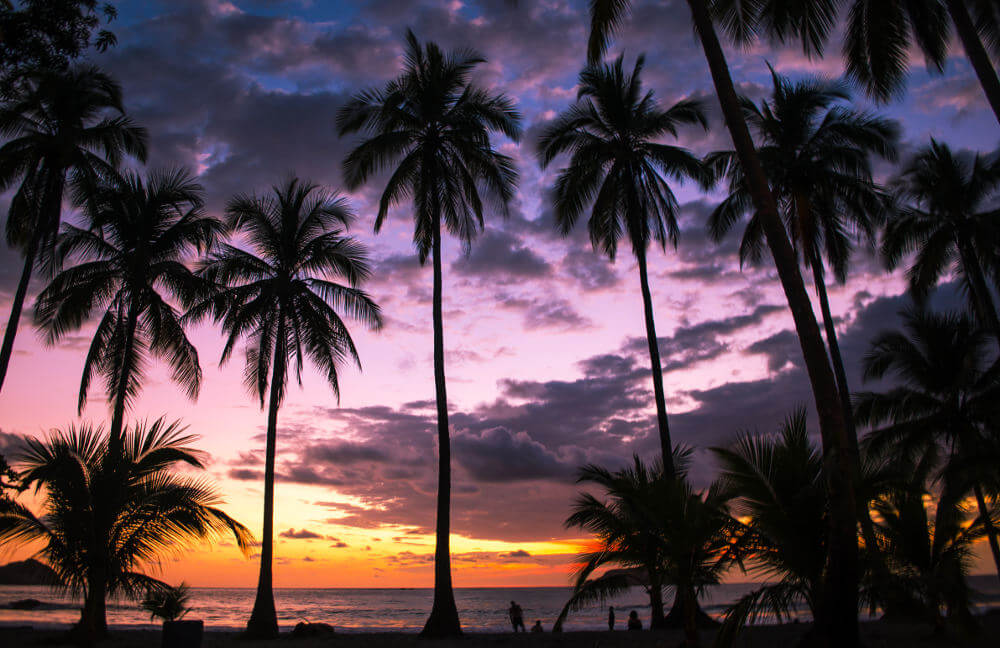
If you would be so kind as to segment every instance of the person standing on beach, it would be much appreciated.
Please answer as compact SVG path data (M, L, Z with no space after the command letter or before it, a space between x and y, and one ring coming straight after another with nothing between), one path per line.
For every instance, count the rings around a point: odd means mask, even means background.
M511 601L511 606L508 610L514 633L518 632L519 627L521 632L526 632L526 628L523 619L523 610L515 601Z
M613 606L609 606L608 625L609 631L613 631L615 623L615 615Z
M642 630L642 624L640 620L636 611L632 610L629 614L627 625L627 630Z

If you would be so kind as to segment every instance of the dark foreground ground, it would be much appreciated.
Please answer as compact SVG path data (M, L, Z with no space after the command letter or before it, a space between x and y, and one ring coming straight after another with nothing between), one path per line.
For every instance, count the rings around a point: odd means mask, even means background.
M202 648L433 648L469 648L482 646L493 648L674 648L680 644L683 637L679 631L644 632L601 632L595 631L514 635L469 633L463 639L440 641L424 641L413 634L391 633L339 633L325 638L294 639L288 635L273 641L241 641L232 633L206 631ZM873 622L862 623L862 634L866 648L995 648L1000 645L1000 613L983 617L981 631L973 637L935 637L928 625ZM777 626L760 626L746 629L736 645L741 648L793 648L809 628L809 624L788 624ZM71 647L65 640L65 633L17 628L0 628L0 648L15 648L28 646ZM113 638L99 644L100 648L158 648L160 644L159 632L127 630L115 632ZM714 631L704 631L701 636L703 647L710 648L714 639Z

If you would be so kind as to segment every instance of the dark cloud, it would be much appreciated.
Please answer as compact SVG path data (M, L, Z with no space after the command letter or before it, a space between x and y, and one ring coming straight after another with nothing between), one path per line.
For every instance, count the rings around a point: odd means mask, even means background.
M593 251L589 246L585 247L573 247L563 258L561 265L562 271L572 279L580 289L588 292L611 289L621 284L621 279L615 271L615 266L606 258Z
M545 480L567 478L575 472L577 467L575 461L566 462L522 431L515 434L504 428L500 427L482 431L478 434L470 433L456 435L452 441L456 461L465 468L472 479L483 482L500 482L537 479Z
M521 312L523 325L526 330L550 329L555 330L573 330L591 327L592 323L588 318L578 312L574 306L567 300L561 297L553 295L531 296L520 296L499 294L497 298L497 306L504 308Z
M661 363L664 373L686 368L697 363L715 358L726 352L730 349L727 337L737 332L757 326L768 316L786 310L782 307L774 305L759 305L750 312L716 320L708 320L695 324L678 328L672 336L658 338L658 347L661 354ZM628 338L622 351L630 355L648 353L648 343L645 337Z
M542 278L551 275L552 269L548 262L531 249L525 246L520 239L502 230L488 229L485 233L476 239L469 254L460 258L452 264L452 269L460 275L483 278L491 283L529 280Z
M282 538L291 539L306 540L323 539L322 535L304 528L299 530L292 528L280 532L278 536Z
M247 469L230 469L227 474L229 478L240 481L258 481L263 479L263 473L262 471Z

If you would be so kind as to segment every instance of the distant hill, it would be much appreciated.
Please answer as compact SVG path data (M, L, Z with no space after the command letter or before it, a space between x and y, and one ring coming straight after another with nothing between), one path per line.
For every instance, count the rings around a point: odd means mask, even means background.
M58 582L55 572L49 567L34 559L29 559L24 561L14 562L0 566L0 585L51 585Z

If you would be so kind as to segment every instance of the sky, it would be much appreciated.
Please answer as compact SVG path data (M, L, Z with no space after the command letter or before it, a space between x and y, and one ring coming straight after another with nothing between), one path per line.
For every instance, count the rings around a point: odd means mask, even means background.
M206 189L207 209L217 215L233 194L266 191L291 173L340 190L342 159L357 140L336 137L335 112L354 91L384 83L398 73L406 28L449 49L473 47L487 58L475 81L513 97L523 115L523 142L495 141L518 165L522 180L507 220L493 212L467 256L454 240L444 242L444 333L454 471L452 506L454 579L457 586L563 585L585 536L562 525L575 494L575 470L588 461L615 468L636 454L651 460L659 452L637 268L628 248L612 263L592 251L584 227L564 238L556 232L546 194L561 164L539 171L534 144L542 128L574 101L588 28L586 0L378 0L366 2L303 0L121 0L114 28L119 46L90 58L121 81L128 113L150 131L150 168L191 168ZM432 358L431 270L417 263L408 205L393 209L380 235L371 231L381 186L376 182L346 194L359 218L351 233L368 246L375 272L367 288L383 309L387 323L379 334L352 325L364 369L343 368L339 403L321 377L310 369L287 396L278 421L276 587L430 587L437 461ZM693 476L700 486L710 482L715 466L705 448L729 443L740 430L772 431L794 407L813 404L792 324L775 273L766 267L739 269L735 235L715 245L705 233L706 218L723 194L676 184L682 230L679 247L650 255L650 277L673 440L695 448ZM192 403L160 367L152 370L130 418L182 420L210 457L207 472L225 499L224 509L259 533L261 527L264 412L243 386L241 357L219 368L222 339L207 323L189 330L205 373L200 398ZM110 412L97 392L79 418L75 402L92 323L50 348L25 318L0 402L0 447L81 421L105 422ZM648 56L643 80L665 107L685 97L709 101L710 130L684 129L678 141L698 154L730 147L717 110L708 73L684 0L639 0L608 55ZM930 75L916 53L906 97L887 106L857 105L900 121L905 154L936 137L958 148L995 151L1000 130L960 49L953 50L942 75ZM886 274L869 249L858 250L847 285L829 288L852 388L861 387L859 363L873 334L894 325L907 301L902 273ZM836 37L825 59L810 61L796 48L764 43L745 51L728 48L732 72L741 92L758 99L769 91L768 61L784 75L839 77L843 70ZM231 541L167 556L158 575L202 586L253 586L258 562L244 558ZM6 315L21 266L15 253L0 250L0 310ZM5 549L0 560L22 558L25 551ZM937 299L942 305L957 305L953 291Z

